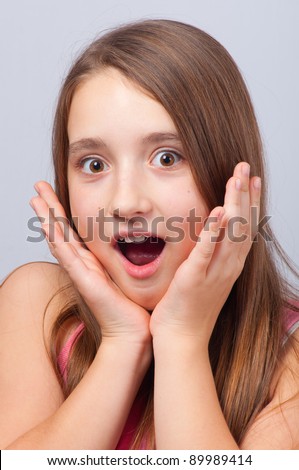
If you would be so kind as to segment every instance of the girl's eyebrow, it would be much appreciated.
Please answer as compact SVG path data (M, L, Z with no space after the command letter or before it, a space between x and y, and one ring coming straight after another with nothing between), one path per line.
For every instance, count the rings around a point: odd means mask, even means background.
M176 133L168 132L155 132L146 136L142 139L142 143L146 144L148 143L152 143L156 144L166 141L170 141L181 145L181 141L179 137Z
M68 151L69 157L78 153L82 151L90 150L90 151L103 148L107 148L107 146L101 138L96 137L88 138L83 138L77 141L70 143ZM154 132L144 136L141 140L142 144L159 144L163 142L170 142L181 145L181 141L179 137L176 133L168 132Z
M73 142L69 144L68 153L69 157L73 155L75 155L81 151L86 150L94 150L98 148L104 148L107 146L106 145L103 141L103 140L98 137L93 137L95 138L83 138L77 141Z

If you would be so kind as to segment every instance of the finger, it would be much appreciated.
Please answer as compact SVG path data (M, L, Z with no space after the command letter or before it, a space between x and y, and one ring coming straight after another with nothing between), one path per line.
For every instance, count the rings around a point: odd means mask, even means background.
M250 216L251 224L250 222L251 228L250 226L251 232L251 240L253 241L258 231L258 227L260 214L260 210L261 188L261 178L257 177L253 177L250 183L250 205L251 209Z
M249 194L244 197L242 202L242 191L240 179L234 177L228 181L227 187L225 211L225 222L226 226L223 238L217 247L217 260L224 265L234 264L237 266L243 266L252 245L252 242L257 232L259 219L260 207L260 200L261 190L259 177L253 177L249 182L249 188L242 188ZM246 209L242 208L242 203L248 206L249 215L244 217Z
M247 192L249 188L250 170L250 165L246 162L241 162L236 165L236 166L234 170L233 176L240 179L241 181L241 190L245 193Z
M86 256L85 249L82 244L74 240L71 234L72 229L69 225L66 231L56 220L52 215L46 202L39 195L31 199L30 203L40 220L42 229L49 247L51 253L63 267L67 270L68 259L65 260L64 253L68 253L62 244L62 243L67 246L71 244L76 253L84 259ZM57 246L59 246L60 250L57 250Z
M249 192L250 182L250 165L246 162L242 162L235 166L234 177L240 179L240 216L246 219L249 223L250 205L250 196Z
M249 203L248 178L247 174L241 174L242 170L242 163L236 167L234 174L227 182L224 204L224 216L221 224L222 228L215 247L214 248L214 255L210 262L209 269L209 273L214 271L218 273L219 269L228 271L230 265L234 270L234 266L238 266L243 263L239 262L243 256L242 252L247 250L250 242L249 231Z
M232 205L232 207L236 206L238 210L238 213L232 215L239 215L247 219L249 215L249 204L250 200L249 193L249 186L250 166L246 162L242 162L235 166L233 177L228 180L226 188L226 192L224 202L224 206ZM237 188L238 192L232 191ZM230 213L231 212L229 206L228 208Z
M65 212L62 206L59 201L57 196L54 190L50 184L48 182L44 181L40 181L36 183L35 183L34 187L39 195L46 201L49 207L59 206L60 212L59 216L60 215L64 215L65 217Z
M73 243L66 243L64 233L62 232L60 224L56 222L53 227L53 241L50 240L47 234L47 230L45 230L46 239L52 254L57 260L62 267L68 274L70 278L77 287L82 296L92 302L93 300L93 293L97 291L95 290L96 283L94 273L94 269L90 269L88 262L82 255L86 250L81 247L81 252L75 247Z
M215 249L216 243L218 239L221 227L221 223L224 213L223 207L216 207L210 214L206 221L195 246L191 252L189 256L190 261L193 265L197 274L199 270L206 272L213 256Z
M240 241L244 241L244 234L246 234L248 230L249 224L248 217L249 219L249 196L248 199L248 208L246 212L242 208L242 199L241 180L235 177L231 177L227 183L226 188L225 200L224 209L225 209L224 224L226 228L225 239L228 243L231 243Z
M240 199L239 216L234 216L235 218L230 225L229 229L229 238L234 242L238 242L239 244L240 253L247 256L251 246L252 242L255 237L258 230L258 226L260 210L261 184L261 181L259 177L254 177L250 178L250 167L245 161L236 166L234 173L234 177L237 177L240 181ZM227 212L231 210L226 208Z
M68 272L72 280L78 284L82 283L81 277L87 276L90 272L81 255L85 250L80 244L68 243L65 232L62 229L61 224L56 221L49 211L49 207L43 198L38 196L31 199L30 203L40 220L50 250L52 254L63 268Z
M42 229L46 236L48 241L55 242L55 225L57 225L57 231L59 228L59 234L63 236L64 241L68 241L68 238L60 225L56 220L54 216L53 212L48 206L44 199L39 196L31 198L30 203L31 207L34 209L41 223Z
M218 272L220 266L233 276L235 271L238 274L244 263L252 243L251 234L250 208L252 204L256 207L255 211L259 211L259 201L260 195L256 187L255 178L250 181L250 170L249 166L245 161L236 166L233 177L230 178L227 183L224 204L225 213L222 222L223 230L217 241L219 241L214 248L213 255L210 260L208 268L210 273L213 271Z
M72 242L78 249L82 244L78 236L71 227L69 221L66 216L64 209L52 187L50 184L44 181L40 181L34 186L39 195L46 203L48 207L48 214L47 218L50 220L55 218L55 221L59 223L67 238L67 241Z
M226 191L224 203L225 213L225 221L227 226L226 233L226 239L228 243L236 243L240 244L246 242L250 239L250 181L249 177L250 173L250 166L245 162L241 162L236 166L233 177L228 180L226 187Z

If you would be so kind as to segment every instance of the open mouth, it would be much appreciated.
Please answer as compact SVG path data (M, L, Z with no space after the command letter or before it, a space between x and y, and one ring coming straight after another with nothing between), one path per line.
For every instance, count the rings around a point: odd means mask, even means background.
M135 237L118 238L117 245L123 256L133 264L138 266L142 266L148 264L152 262L159 257L163 250L165 245L165 241L158 237L151 236L147 237L143 235Z

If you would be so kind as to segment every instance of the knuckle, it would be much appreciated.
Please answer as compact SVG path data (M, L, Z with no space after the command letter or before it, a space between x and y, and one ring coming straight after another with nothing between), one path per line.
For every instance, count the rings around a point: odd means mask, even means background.
M200 254L201 259L208 260L210 259L212 255L214 250L210 247L205 246L207 247L202 247Z

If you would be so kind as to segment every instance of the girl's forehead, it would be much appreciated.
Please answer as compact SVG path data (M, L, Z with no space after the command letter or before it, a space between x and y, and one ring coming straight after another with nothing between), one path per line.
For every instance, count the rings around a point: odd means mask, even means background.
M172 118L162 105L139 86L116 69L109 68L92 75L84 80L78 87L73 97L70 110L68 124L68 131L76 134L90 132L93 128L96 133L96 127L105 130L112 125L119 130L127 131L131 130L149 132L175 132L175 127Z
M158 102L158 101L149 91L145 89L135 80L131 79L119 70L117 68L109 66L110 67L104 67L83 78L81 82L77 86L74 93L74 96L82 91L82 90L91 89L95 90L97 87L97 93L103 92L103 95L108 88L111 91L112 88L126 89L130 90L136 94L146 97L151 100Z

